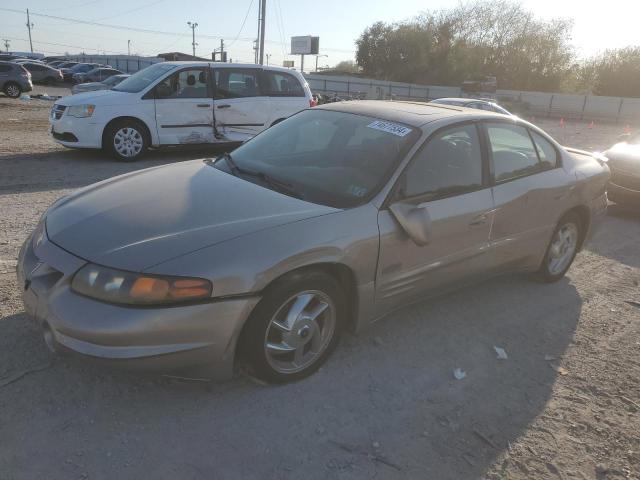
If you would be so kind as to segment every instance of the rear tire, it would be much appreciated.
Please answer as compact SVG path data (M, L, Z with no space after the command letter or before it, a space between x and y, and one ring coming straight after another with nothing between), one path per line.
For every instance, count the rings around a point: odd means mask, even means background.
M335 278L319 270L290 274L278 280L267 289L263 298L253 311L244 328L239 343L239 354L252 366L252 373L262 380L271 383L285 383L303 379L318 370L336 347L347 313L344 291Z
M125 162L131 162L139 160L147 151L150 141L146 128L141 122L134 120L122 120L116 122L108 127L104 137L103 147L117 160Z
M3 90L5 94L6 95L11 98L19 98L22 93L22 89L21 89L20 85L15 82L7 82L4 86Z
M554 231L549 244L542 263L537 273L537 277L542 281L546 283L551 283L560 280L566 273L572 264L577 252L584 233L581 219L576 213L571 212L562 217Z

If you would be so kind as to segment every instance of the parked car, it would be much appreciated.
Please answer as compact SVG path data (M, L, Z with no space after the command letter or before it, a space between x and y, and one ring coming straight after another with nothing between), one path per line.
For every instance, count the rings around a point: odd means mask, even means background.
M0 53L0 61L13 61L17 59L21 59L28 60L28 58L26 58L20 55L14 54L4 54Z
M500 106L496 102L481 99L467 98L441 98L430 101L430 103L435 104L462 106L467 108L471 108L489 111L506 115L512 115L509 111Z
M104 67L99 67L84 73L77 73L73 75L73 81L78 84L88 82L100 82L114 75L119 75L124 73L116 69Z
M36 83L52 84L63 81L63 76L60 70L51 67L42 63L27 62L20 64L31 73L33 82Z
M470 80L464 81L461 86L462 90L465 92L473 93L484 92L491 93L495 93L497 88L497 78L494 76L476 76Z
M82 93L91 91L108 90L114 87L131 75L125 74L111 76L101 82L92 82L79 84L72 86L72 94Z
M68 147L105 149L121 160L130 161L138 159L149 147L197 143L234 143L246 141L266 128L313 104L310 89L300 73L283 68L246 64L195 62L163 62L151 66L131 76L110 90L63 97L54 104L51 119L53 137L59 143Z
M63 64L68 63L66 60L54 60L56 61L51 61L47 63L48 65L53 67L56 68L60 68Z
M78 63L68 68L62 66L61 69L65 81L71 81L74 74L79 73L85 73L96 68L101 65L94 63Z
M17 98L24 92L30 92L33 88L31 73L21 65L10 62L0 61L0 88L8 97Z
M609 169L601 158L581 152L570 153L538 128L519 119L487 112L405 102L360 101L311 107L273 126L230 153L211 159L182 162L130 173L83 189L51 205L20 251L17 274L27 312L37 318L51 348L132 366L163 369L207 363L214 378L229 378L236 362L247 362L256 376L271 382L285 382L308 376L328 358L344 328L359 330L398 307L471 280L508 271L536 272L541 281L552 282L561 279L605 212ZM169 71L178 75L164 86L194 75L194 65L161 64L127 80L128 89L142 95ZM64 112L86 113L87 94ZM221 79L241 66L214 67L215 78ZM124 103L132 98L125 92L100 92L101 96L121 95ZM131 149L131 137L123 127L118 132ZM162 117L160 126L175 119ZM265 68L266 74L283 71Z
M629 135L620 142L608 149L604 154L608 159L608 163L611 171L611 179L608 185L607 190L609 199L616 203L621 204L638 207L640 206L640 134L633 136Z

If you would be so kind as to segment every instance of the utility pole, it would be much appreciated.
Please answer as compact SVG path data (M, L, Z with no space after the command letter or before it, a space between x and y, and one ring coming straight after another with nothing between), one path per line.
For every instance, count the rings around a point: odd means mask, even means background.
M6 48L6 53L9 53L10 41L9 39L2 39L4 40L5 50Z
M258 39L257 39L253 41L254 47L253 45L254 52L254 63L257 64L258 64Z
M188 26L192 29L192 41L193 55L195 58L196 54L196 47L197 43L195 41L195 29L198 25L198 23L197 22L193 22L187 21Z
M131 40L127 40L128 56L130 56L131 55L130 50L130 48Z
M271 56L272 55L267 53L265 54L267 61L266 65L269 66L270 63L269 62Z
M321 57L328 57L328 55L324 54L322 55L316 55L315 64L315 72L318 72L318 58Z
M260 42L259 47L259 64L264 65L264 58L265 28L266 2L266 0L261 0L260 9L260 33L259 38Z
M220 41L220 61L223 62L224 62L224 41L222 38Z
M28 28L29 39L30 45L30 50L32 54L33 52L33 47L32 42L31 29L33 28L34 24L30 22L29 11L28 9L26 10L27 14L27 21L26 25Z

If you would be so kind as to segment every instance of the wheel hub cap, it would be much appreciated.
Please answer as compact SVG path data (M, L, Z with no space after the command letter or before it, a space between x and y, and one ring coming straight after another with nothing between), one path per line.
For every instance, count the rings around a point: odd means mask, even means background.
M578 239L578 227L572 223L566 223L556 233L553 239L549 252L548 266L549 272L553 275L559 274L565 270L572 260L577 247Z
M267 360L271 367L281 373L294 373L310 366L319 358L331 341L335 328L335 310L331 299L321 291L306 291L293 296L280 307L272 318L266 332L265 341L265 351Z

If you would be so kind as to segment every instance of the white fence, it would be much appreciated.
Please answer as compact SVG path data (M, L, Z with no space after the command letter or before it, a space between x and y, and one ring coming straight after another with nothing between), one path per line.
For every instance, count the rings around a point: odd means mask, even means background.
M498 90L495 95L498 101L514 103L530 114L551 117L564 117L568 119L599 120L636 123L640 123L640 98L626 98L539 92L530 92L506 90ZM386 99L393 98L401 100L426 101L446 97L461 97L466 96L460 87L422 85L375 80L349 76L335 76L307 74L305 76L313 92L335 94L342 96L372 99Z

